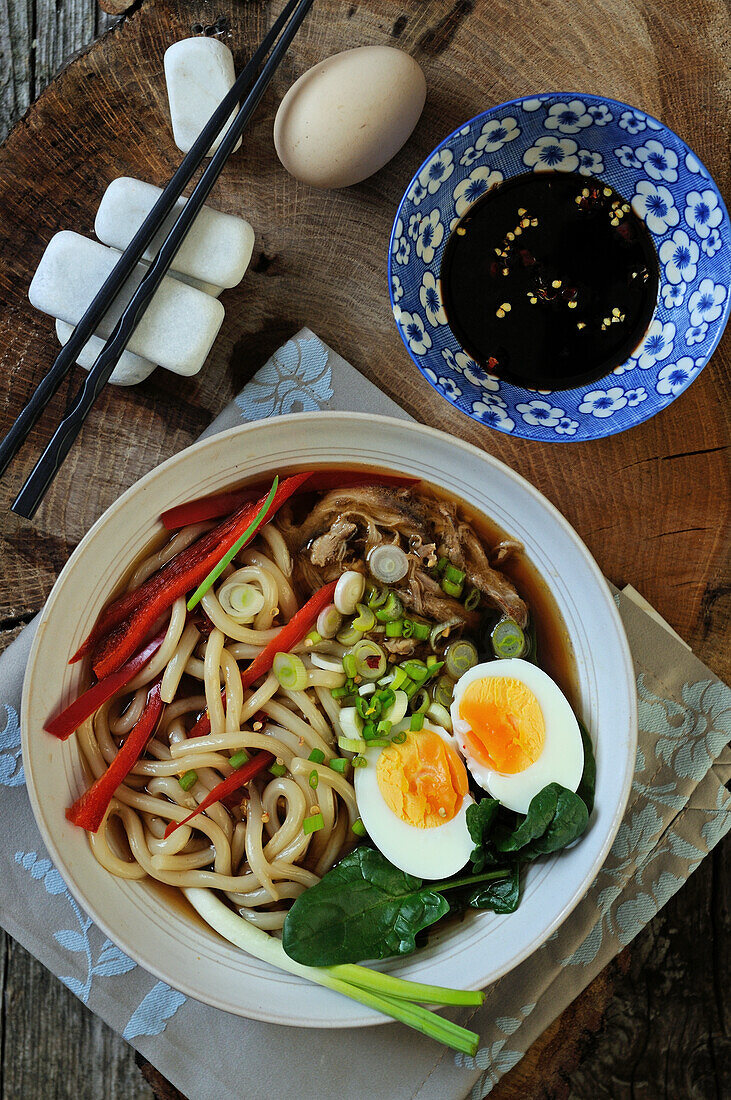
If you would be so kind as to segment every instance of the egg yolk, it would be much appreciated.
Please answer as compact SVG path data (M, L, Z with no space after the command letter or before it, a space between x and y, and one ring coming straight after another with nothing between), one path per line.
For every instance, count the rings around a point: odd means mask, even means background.
M535 762L542 753L545 737L545 725L543 713L533 692L522 681L512 678L489 677L475 680L468 685L459 703L459 716L470 725L470 731L465 734L466 745L471 755L479 762L502 774L513 774L523 771Z
M429 828L441 825L453 819L459 810L468 789L466 769L454 749L434 731L423 730L408 736L404 744L392 744L380 753L376 767L377 780L382 797L390 809L405 823L420 828Z

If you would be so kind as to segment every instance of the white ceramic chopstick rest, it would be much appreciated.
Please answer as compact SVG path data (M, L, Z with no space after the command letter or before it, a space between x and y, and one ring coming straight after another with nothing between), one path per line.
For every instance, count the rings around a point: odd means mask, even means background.
M192 37L176 42L167 49L164 56L164 68L174 141L181 152L188 152L213 113L235 82L235 73L232 53L224 43L214 38ZM212 145L207 155L212 157L226 131L225 127ZM238 150L242 144L239 138L234 150Z
M128 350L180 375L194 375L201 369L224 318L224 308L216 299L166 275L128 342ZM51 239L35 273L28 292L31 303L36 308L71 325L76 325L118 260L119 254L114 250L71 231L61 231ZM99 336L107 338L146 270L141 263L97 330Z
M131 386L143 381L155 370L156 364L125 349L109 380L112 385ZM90 370L104 346L104 340L97 336L91 336L76 358L76 362L86 370ZM73 331L73 326L57 318L55 324L57 336L62 346L66 344Z
M203 206L174 259L173 265L176 271L217 288L231 288L241 281L250 261L254 244L254 230L245 219ZM153 185L130 177L120 177L111 182L103 195L95 220L95 233L103 243L118 249L125 249L161 194L161 190ZM153 259L186 202L182 197L143 257L148 260Z

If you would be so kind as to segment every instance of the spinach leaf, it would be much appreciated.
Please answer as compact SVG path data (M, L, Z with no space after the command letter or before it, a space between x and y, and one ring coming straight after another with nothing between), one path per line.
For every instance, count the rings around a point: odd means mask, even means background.
M409 954L416 949L416 934L449 912L449 904L441 894L422 884L422 880L398 870L376 850L362 846L350 853L318 883L297 898L288 913L284 924L282 941L285 952L294 960L305 965L324 966Z
M518 908L520 893L520 865L517 861L512 865L509 877L487 884L472 891L468 899L468 905L473 908L491 910L496 913L511 913Z
M581 734L584 753L584 768L577 794L584 802L590 816L594 805L596 777L596 763L591 739L587 729L581 721L577 719Z
M494 841L497 850L501 852L514 852L522 849L532 841L544 834L555 814L560 786L556 782L546 786L534 796L529 805L528 812L518 824L512 829L502 824L495 834Z
M499 802L493 798L485 797L479 802L468 807L466 814L466 822L471 837L476 846L470 857L475 872L479 872L487 865L497 863L497 857L490 849L490 838L499 808Z
M503 827L495 832L494 843L499 852L516 852L521 860L532 859L539 855L548 854L568 846L584 832L588 823L588 809L583 800L576 794L556 783L552 783L543 788L530 802L528 812L520 824L511 831Z
M555 785L558 789L554 813L544 832L519 852L519 859L532 859L539 855L549 854L564 848L573 843L586 830L589 816L587 806L577 794L559 785Z

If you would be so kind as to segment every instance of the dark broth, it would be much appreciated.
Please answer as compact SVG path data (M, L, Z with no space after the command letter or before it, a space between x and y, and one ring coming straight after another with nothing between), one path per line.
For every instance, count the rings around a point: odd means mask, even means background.
M649 231L624 198L602 181L570 173L542 172L517 176L489 190L463 216L448 239L441 266L441 285L449 326L466 351L487 371L518 385L551 389L569 388L603 377L627 359L645 335L657 302L659 271L656 251Z

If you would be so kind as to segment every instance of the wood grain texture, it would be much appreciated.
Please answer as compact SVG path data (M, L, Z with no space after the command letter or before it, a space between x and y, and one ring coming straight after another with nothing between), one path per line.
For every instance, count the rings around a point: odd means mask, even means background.
M546 0L523 10L505 0L364 0L350 3L319 0L212 196L213 206L249 217L258 234L254 260L242 286L222 295L228 316L203 374L189 381L160 371L131 392L108 387L32 526L6 514L0 521L0 642L40 607L73 546L103 509L143 473L193 440L278 345L305 322L417 418L473 442L528 477L568 517L615 584L634 583L713 669L728 677L731 588L728 582L728 391L731 345L728 335L694 385L663 414L623 435L592 443L552 447L499 435L459 414L427 387L407 356L390 316L385 275L386 245L396 204L414 168L442 137L462 121L495 102L553 88L602 93L636 104L663 119L689 141L726 191L730 180L726 143L731 93L727 64L731 30L724 0L601 0L576 6L568 0ZM208 0L150 0L60 74L0 148L0 364L0 431L14 417L57 352L51 320L33 312L25 296L30 277L51 234L64 227L91 234L96 205L109 180L128 173L162 186L179 160L166 119L162 55L169 43L225 14L231 23L230 44L239 67L281 7L281 2L213 3ZM725 909L721 860L708 860L637 941L563 1015L491 1094L498 1099L723 1096L721 1042L729 1006L714 976ZM338 194L313 191L284 175L270 142L275 109L288 85L310 65L341 48L368 43L392 43L415 55L426 72L429 94L424 115L406 148L373 179ZM76 1023L87 1012L33 961L14 954L16 988L26 982L52 1003L52 1013L26 1007L5 1030L4 1047L22 1066L1 1091L5 1097L94 1096L68 1045L49 1039L58 1019L74 1019L90 1058L132 1059L132 1054L98 1022ZM0 33L11 28L12 80L0 79L0 121L16 118L70 52L85 44L101 25L88 0L0 0ZM34 461L69 395L61 391L0 490L0 507L4 510ZM48 1059L67 1085L45 1088ZM26 59L41 10L49 22ZM150 1096L138 1079L121 1096Z

